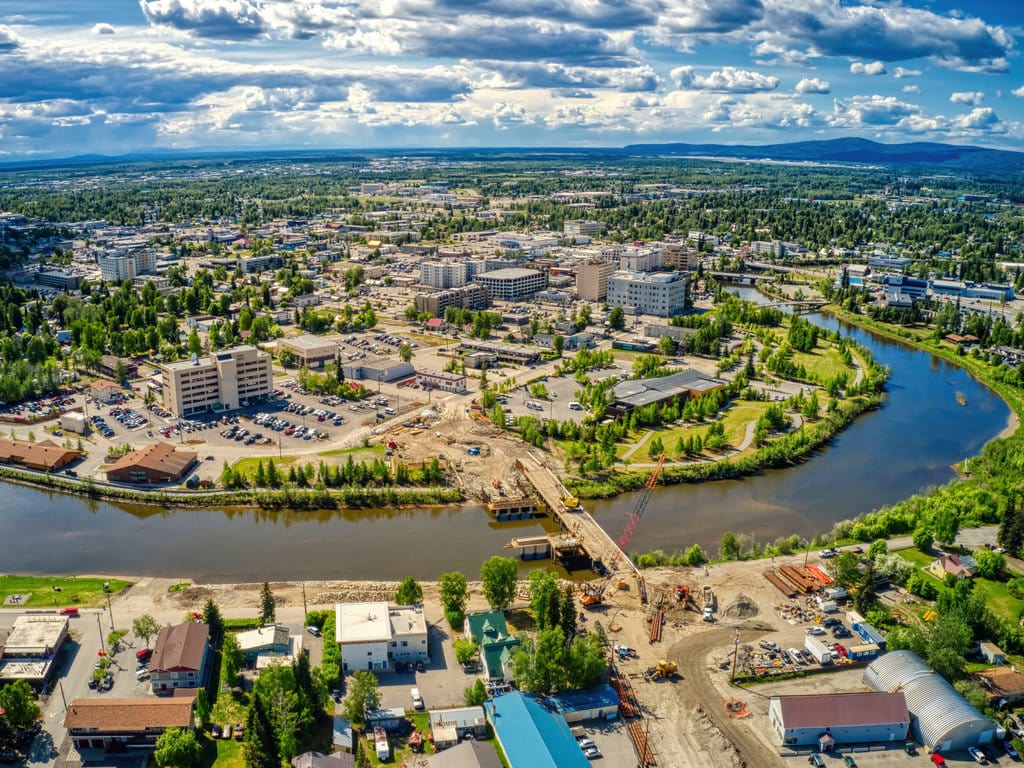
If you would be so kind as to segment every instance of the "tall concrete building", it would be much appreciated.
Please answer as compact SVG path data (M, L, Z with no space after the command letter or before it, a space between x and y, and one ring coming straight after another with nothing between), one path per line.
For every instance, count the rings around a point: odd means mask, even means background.
M591 301L603 301L608 295L608 281L615 271L614 262L597 260L579 265L576 270L576 290L580 299Z
M449 289L463 286L467 281L467 263L460 261L428 261L420 263L420 283L439 289Z
M526 299L547 286L547 274L541 271L523 268L504 268L478 274L474 277L474 281L486 287L489 291L492 298L513 301Z
M247 401L268 397L272 388L272 364L270 355L248 345L240 345L207 357L167 364L161 367L165 407L176 416L186 416L211 410L235 410Z
M617 272L609 278L607 302L611 307L619 306L633 311L637 314L644 314L665 317L669 317L683 313L685 305L687 274L678 272L661 272L651 273L629 272Z

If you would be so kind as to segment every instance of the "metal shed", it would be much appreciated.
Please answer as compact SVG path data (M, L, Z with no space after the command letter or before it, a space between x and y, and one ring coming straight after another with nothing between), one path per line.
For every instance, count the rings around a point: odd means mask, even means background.
M943 678L912 652L901 650L882 655L867 667L864 674L865 684L874 691L903 692L910 712L913 717L911 728L915 738L930 750L944 752L963 750L969 746L989 743L995 738L1002 738L1005 732L1000 726L984 717L972 706Z

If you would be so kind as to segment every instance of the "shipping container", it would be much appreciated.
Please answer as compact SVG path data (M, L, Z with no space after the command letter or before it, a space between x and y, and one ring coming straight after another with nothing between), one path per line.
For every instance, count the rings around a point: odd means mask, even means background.
M807 635L804 640L804 646L811 654L816 662L822 665L828 665L832 663L832 651L827 644L815 636Z

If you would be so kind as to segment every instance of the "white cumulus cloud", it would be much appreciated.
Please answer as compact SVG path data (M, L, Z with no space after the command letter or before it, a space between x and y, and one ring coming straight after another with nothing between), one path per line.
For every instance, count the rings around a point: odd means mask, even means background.
M729 93L751 93L774 90L778 87L779 81L777 77L764 75L755 71L739 69L729 66L703 74L696 72L692 66L684 66L672 70L670 74L677 87L681 89Z
M817 78L803 78L797 84L795 89L797 93L804 94L810 93L821 94L826 94L830 92L830 83Z
M94 25L91 30L94 35L115 35L117 31L115 27L108 23L102 22Z
M922 71L918 69L912 69L901 67L896 67L894 70L893 76L897 79L912 77L917 77L921 75Z
M883 61L877 60L876 61L867 63L861 62L855 62L850 65L850 72L853 74L858 74L874 76L886 74L886 67Z
M973 109L970 113L959 116L956 121L956 125L963 129L974 130L978 130L990 128L999 123L999 118L991 107Z
M956 104L965 104L974 106L978 106L984 99L984 92L980 91L967 91L965 92L952 92L949 98L950 102Z

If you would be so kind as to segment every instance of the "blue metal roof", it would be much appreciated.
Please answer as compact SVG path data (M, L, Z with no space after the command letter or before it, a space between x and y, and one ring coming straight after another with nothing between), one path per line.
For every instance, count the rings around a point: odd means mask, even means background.
M507 758L511 768L588 768L589 763L562 716L550 713L535 700L517 691L513 691L485 703L484 708Z
M620 702L619 696L610 685L604 684L585 690L565 692L550 696L546 699L546 703L560 713L571 712L594 709L604 709L618 706Z

